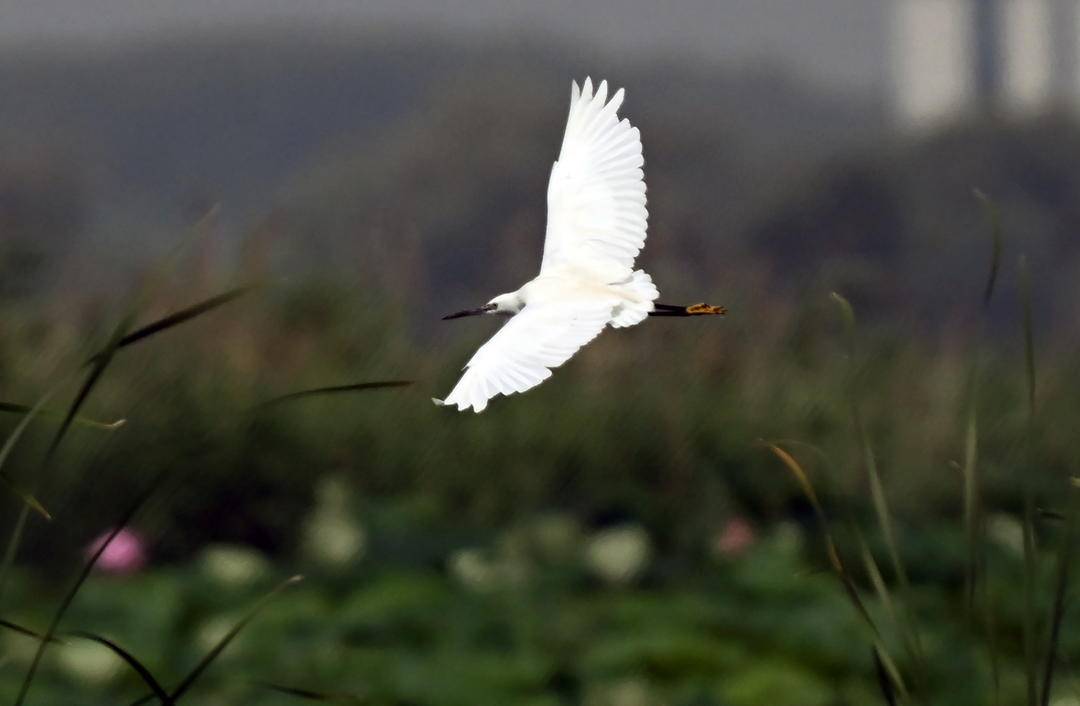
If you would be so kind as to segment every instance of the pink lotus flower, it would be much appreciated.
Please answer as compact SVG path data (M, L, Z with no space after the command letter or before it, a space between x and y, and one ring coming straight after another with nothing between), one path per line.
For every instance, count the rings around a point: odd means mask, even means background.
M144 541L138 534L131 530L121 529L104 550L96 562L95 568L106 573L121 575L127 575L137 572L146 564L147 558ZM86 549L87 557L93 556L109 538L111 530L100 535L91 542Z
M750 523L741 516L735 516L727 521L715 542L715 549L718 555L729 558L733 558L742 555L754 544L757 538L756 532Z

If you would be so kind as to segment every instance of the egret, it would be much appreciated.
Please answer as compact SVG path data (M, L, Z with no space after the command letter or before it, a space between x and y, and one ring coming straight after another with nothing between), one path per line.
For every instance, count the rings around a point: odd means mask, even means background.
M649 316L725 315L725 308L707 305L677 306L654 303L660 295L649 274L633 265L646 240L647 218L643 152L638 129L617 115L626 93L621 88L608 100L608 83L602 80L594 92L590 77L580 86L572 81L569 114L559 156L552 169L547 192L548 215L540 274L515 291L497 296L483 306L442 317L448 319L484 314L512 317L469 361L461 378L445 400L433 399L436 404L483 412L492 397L523 392L540 384L608 325L618 329L635 325Z

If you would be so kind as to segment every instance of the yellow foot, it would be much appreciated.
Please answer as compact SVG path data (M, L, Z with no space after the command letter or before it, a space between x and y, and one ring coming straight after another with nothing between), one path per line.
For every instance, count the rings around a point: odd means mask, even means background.
M715 306L702 303L686 306L686 313L689 315L720 315L722 316L727 314L727 309L722 306Z

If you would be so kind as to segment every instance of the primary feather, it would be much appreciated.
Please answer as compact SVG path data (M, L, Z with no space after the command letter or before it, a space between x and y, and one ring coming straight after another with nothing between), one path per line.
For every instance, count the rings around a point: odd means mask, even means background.
M587 78L581 88L572 82L569 116L559 156L552 169L547 195L548 219L540 274L516 292L496 298L515 315L470 360L461 379L442 403L481 412L495 395L522 392L539 384L607 326L622 327L637 324L647 316L659 294L648 273L632 268L646 238L647 218L642 148L638 129L616 115L626 95L621 88L607 101L608 85L602 80L594 94L592 80Z
M569 116L558 160L553 165L548 188L548 218L541 273L561 265L574 264L602 276L603 281L614 281L629 274L646 238L647 217L642 148L639 131L625 119L619 120L617 112L626 96L622 88L605 104L608 84L604 80L593 95L591 80L587 78L581 91L573 83Z

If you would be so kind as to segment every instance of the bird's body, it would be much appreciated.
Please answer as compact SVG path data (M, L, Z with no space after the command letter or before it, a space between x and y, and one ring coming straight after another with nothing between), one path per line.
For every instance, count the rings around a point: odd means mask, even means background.
M485 313L509 315L512 319L471 358L463 375L446 399L435 402L481 412L494 395L522 392L539 384L608 325L618 328L635 325L651 314L687 315L724 312L718 306L695 311L685 307L666 307L660 312L654 302L660 295L647 272L632 269L646 238L647 217L642 148L638 130L616 116L625 94L620 88L607 102L607 83L602 81L594 94L590 78L580 87L572 83L570 112L558 161L553 166L548 189L548 221L540 274L516 291L495 297L485 306L445 318Z
M525 305L542 305L557 302L602 302L611 309L611 324L616 327L632 325L643 320L652 309L652 303L659 295L649 276L640 270L620 279L607 280L586 269L568 265L551 267L550 272L543 272L513 294Z

